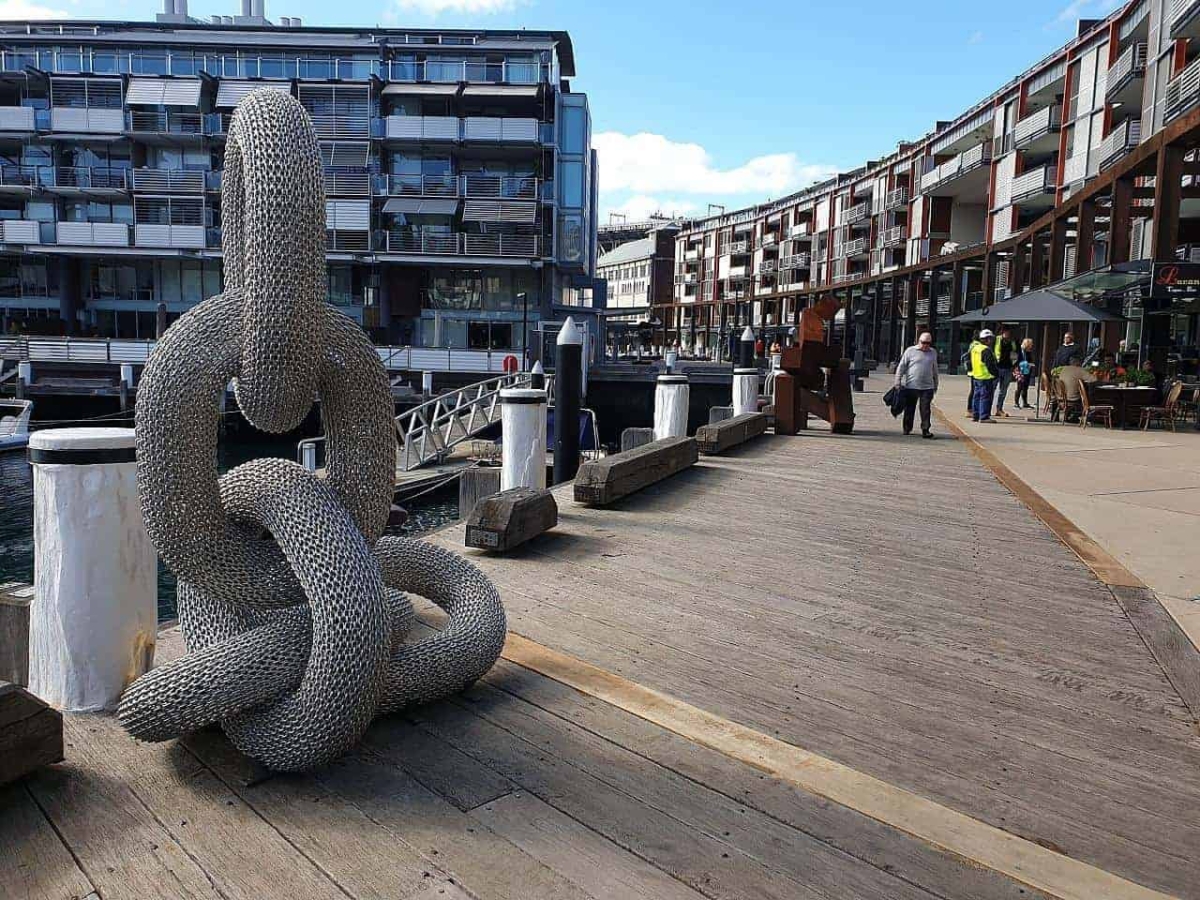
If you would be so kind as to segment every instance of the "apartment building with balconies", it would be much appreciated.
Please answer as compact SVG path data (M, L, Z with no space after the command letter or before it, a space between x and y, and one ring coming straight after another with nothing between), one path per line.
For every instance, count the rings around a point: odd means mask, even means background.
M325 169L329 298L383 343L475 349L522 349L522 323L553 317L565 296L593 285L596 252L595 167L587 97L569 88L575 69L571 40L565 32L304 27L297 18L269 23L257 1L244 0L242 15L195 20L174 0L156 22L0 23L0 310L6 329L153 338L160 303L171 319L221 288L221 176L225 139L234 107L250 91L267 88L294 95L313 118Z
M686 297L715 345L728 346L727 336L749 324L763 332L779 331L798 320L799 310L823 295L836 295L847 309L870 309L855 319L866 333L845 338L869 343L868 355L888 360L917 327L933 329L945 355L958 359L958 332L947 324L950 315L1106 264L1188 254L1200 240L1200 153L1190 145L1192 118L1200 125L1200 0L1132 0L1103 20L1080 21L1075 38L970 108L862 166L781 199L689 223L679 234L677 252L712 241L717 249L716 280ZM1177 157L1166 178L1157 177L1154 155L1168 139ZM777 254L758 242L765 235L779 235Z

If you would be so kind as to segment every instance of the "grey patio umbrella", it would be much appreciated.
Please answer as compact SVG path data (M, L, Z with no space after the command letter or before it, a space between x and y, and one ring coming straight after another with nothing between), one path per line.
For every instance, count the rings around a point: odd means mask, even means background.
M1036 290L1027 292L1011 299L957 316L952 321L965 323L1036 322L1091 322L1124 321L1123 317L1110 313L1106 310L1067 298L1050 290Z

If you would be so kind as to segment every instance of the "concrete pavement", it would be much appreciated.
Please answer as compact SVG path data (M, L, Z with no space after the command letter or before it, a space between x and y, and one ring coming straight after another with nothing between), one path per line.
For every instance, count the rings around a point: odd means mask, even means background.
M1029 421L1034 412L1013 409L1010 389L1008 408L1011 417L986 426L964 417L969 380L964 376L944 376L934 406L1149 586L1193 641L1200 648L1200 435L1189 426L1174 433L1157 429L1146 432ZM1019 538L998 535L998 540L1011 541L1014 553L1020 553Z

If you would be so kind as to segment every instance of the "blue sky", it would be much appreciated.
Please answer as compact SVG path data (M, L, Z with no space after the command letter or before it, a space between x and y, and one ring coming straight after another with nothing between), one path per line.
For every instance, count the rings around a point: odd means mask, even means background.
M1120 0L1006 0L1002 3L965 3L960 0L792 0L788 3L729 0L348 0L335 4L318 0L266 0L268 17L301 16L307 24L565 28L573 37L579 74L573 85L590 96L596 145L601 155L601 209L641 217L652 211L704 212L710 202L736 207L791 192L838 168L849 168L893 150L898 140L920 137L939 119L954 116L1072 37L1079 17L1101 17L1120 5ZM0 18L69 16L150 19L161 4L152 0L0 0ZM236 13L240 0L189 0L191 14Z

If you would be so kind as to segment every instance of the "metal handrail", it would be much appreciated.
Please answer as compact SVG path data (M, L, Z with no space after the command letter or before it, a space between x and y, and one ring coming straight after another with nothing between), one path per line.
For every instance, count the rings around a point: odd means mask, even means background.
M473 438L500 419L500 392L504 389L529 386L532 377L530 373L511 373L492 377L430 399L394 417L397 440L397 468L401 471L410 471L435 460L441 460L455 446ZM316 447L326 441L324 436L302 439L297 446L297 461L305 466L306 447ZM553 405L553 375L546 375L545 380L548 402Z

